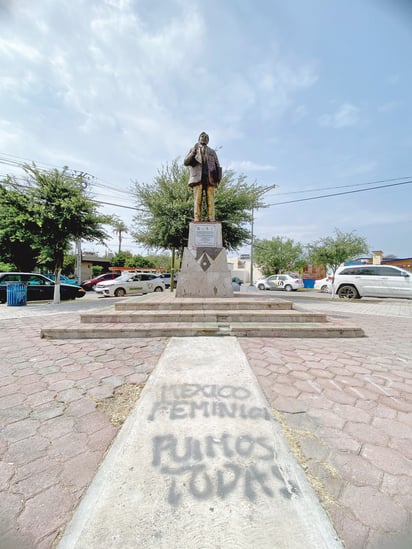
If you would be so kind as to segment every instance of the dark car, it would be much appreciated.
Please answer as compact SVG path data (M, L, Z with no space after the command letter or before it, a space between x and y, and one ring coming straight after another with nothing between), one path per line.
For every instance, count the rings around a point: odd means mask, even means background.
M162 278L165 284L165 287L166 289L170 288L171 282L171 273L162 273L160 276L160 278ZM174 288L176 288L178 278L176 274L174 276Z
M55 282L43 275L35 273L13 272L0 273L0 303L5 303L7 300L7 282L24 282L27 286L27 301L48 300L53 300ZM60 300L70 300L83 297L86 293L80 286L76 285L60 283Z
M70 278L62 274L60 274L60 283L62 283L74 285L78 285L78 284L77 280L73 279ZM49 273L45 273L44 277L45 276L50 279L54 281L55 281L55 274Z
M118 277L121 273L117 271L116 272L112 272L104 273L95 277L94 278L83 281L80 285L85 291L94 290L96 285L100 282L102 282L108 280L112 280Z

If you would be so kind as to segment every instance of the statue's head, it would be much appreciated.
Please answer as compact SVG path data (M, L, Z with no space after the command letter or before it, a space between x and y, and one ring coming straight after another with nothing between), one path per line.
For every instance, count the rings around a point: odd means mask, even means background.
M207 145L209 141L209 137L207 133L206 132L202 132L199 136L199 138L198 140L201 145Z

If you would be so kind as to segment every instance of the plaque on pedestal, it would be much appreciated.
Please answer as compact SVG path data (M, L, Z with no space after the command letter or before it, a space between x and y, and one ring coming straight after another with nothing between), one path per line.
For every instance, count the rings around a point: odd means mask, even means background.
M188 247L190 248L207 247L222 248L222 238L221 223L194 222L189 225L189 238Z
M233 291L230 273L227 262L226 250L222 245L222 237L221 224L214 222L194 222L189 224L189 236L188 247L184 249L176 295L178 297L233 297Z

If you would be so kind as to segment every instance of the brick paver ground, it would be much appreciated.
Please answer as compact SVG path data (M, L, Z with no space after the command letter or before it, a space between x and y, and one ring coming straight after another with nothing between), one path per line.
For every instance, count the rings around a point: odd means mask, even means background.
M95 473L118 429L112 425L105 414L96 410L96 401L111 396L115 388L124 384L138 384L145 381L156 363L166 343L165 339L124 340L118 339L99 341L90 340L48 341L39 338L39 329L43 326L69 324L78 320L78 313L42 316L36 312L35 316L0 321L0 347L1 351L0 386L0 549L50 549L59 532L65 525Z
M405 549L411 546L412 476L412 303L400 301L385 304L313 302L306 310L322 310L359 324L369 337L360 339L277 339L263 338L239 339L264 391L311 480L316 487L337 531L348 549ZM96 401L112 395L115 388L126 383L140 383L146 380L167 343L166 339L131 339L47 341L39 338L39 328L54 325L69 325L77 321L79 313L45 314L46 307L16 309L15 318L4 318L4 304L0 324L0 548L5 549L49 549L69 519L117 432L106 415L96 410Z
M347 317L348 304L343 302L341 317L349 318L363 328L368 337L360 339L313 340L249 338L239 340L272 407L282 423L291 444L307 472L347 549L404 549L412 547L411 513L412 509L412 318L384 315L384 303L378 314L374 305L372 314L357 314Z

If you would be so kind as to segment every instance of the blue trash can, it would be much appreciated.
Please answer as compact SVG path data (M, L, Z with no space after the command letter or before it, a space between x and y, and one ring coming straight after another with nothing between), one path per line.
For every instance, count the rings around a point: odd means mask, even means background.
M7 295L7 306L25 306L27 303L27 283L23 282L7 282L7 287L6 291Z

